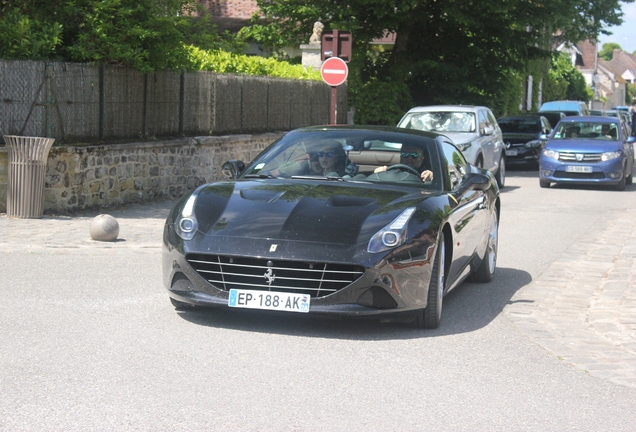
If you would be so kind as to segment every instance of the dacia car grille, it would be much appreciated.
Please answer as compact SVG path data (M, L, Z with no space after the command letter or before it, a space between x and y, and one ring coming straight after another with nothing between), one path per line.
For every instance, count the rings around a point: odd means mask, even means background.
M597 162L601 161L602 154L598 153L593 153L585 154L578 153L578 154L583 156L581 160L577 159L577 154L573 152L559 152L559 160L569 162L580 162L582 163Z
M187 254L186 259L192 268L202 277L217 288L228 291L232 289L246 289L306 294L313 298L322 297L333 293L351 284L363 275L364 267L345 264L341 264L291 261L203 254Z

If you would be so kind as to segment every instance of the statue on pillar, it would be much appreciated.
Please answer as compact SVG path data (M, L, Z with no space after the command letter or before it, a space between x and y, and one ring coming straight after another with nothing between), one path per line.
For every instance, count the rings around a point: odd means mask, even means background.
M312 68L316 70L320 70L322 64L320 52L321 48L321 38L324 26L320 21L316 21L313 26L313 31L308 44L301 44L300 47L302 51L302 66Z
M309 40L309 44L317 44L321 43L321 35L324 28L324 26L320 21L316 21L314 24L313 28L313 32Z

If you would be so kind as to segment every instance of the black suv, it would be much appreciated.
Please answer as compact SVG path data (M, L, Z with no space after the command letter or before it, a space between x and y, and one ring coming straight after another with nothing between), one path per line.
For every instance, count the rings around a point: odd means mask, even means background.
M498 123L502 131L505 148L507 165L519 165L523 164L538 167L539 156L543 143L539 138L541 134L549 135L552 130L551 124L544 116L536 114L528 114L524 115L502 117L498 119Z

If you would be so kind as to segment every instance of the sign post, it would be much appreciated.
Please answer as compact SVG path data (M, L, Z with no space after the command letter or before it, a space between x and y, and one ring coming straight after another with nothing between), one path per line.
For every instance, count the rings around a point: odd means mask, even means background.
M348 67L344 60L338 57L331 57L324 61L321 67L321 76L324 82L331 86L331 98L330 121L331 126L336 124L337 104L337 87L346 81L348 74Z
M323 32L321 36L321 58L324 62L321 68L321 76L326 83L331 86L331 97L330 124L335 125L337 122L337 87L346 81L348 74L348 68L346 62L351 61L352 41L352 34L348 31L331 30Z

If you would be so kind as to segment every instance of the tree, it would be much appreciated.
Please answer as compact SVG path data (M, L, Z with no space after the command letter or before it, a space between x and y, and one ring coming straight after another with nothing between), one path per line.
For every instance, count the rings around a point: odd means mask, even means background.
M556 52L552 56L550 69L546 81L544 89L544 101L559 100L572 100L589 101L591 96L586 83L585 79L572 63L568 54L560 52Z
M586 0L559 0L545 1L509 0L505 2L464 0L350 0L345 4L328 0L315 0L308 4L303 0L289 0L282 2L257 0L265 19L254 20L257 26L251 36L276 35L269 43L298 43L307 41L314 21L321 20L328 29L351 30L354 40L354 58L350 65L352 88L358 88L372 80L402 82L408 85L414 104L450 103L481 104L488 105L500 114L506 112L512 98L505 96L511 92L519 93L518 79L510 79L511 73L523 71L528 61L539 58L549 58L553 43L561 41L577 41L596 37L601 33L608 33L602 28L620 24L622 20L621 0L599 0L592 3ZM379 64L366 54L368 41L383 35L384 31L397 32L396 43L386 62ZM386 73L376 74L377 69L381 69Z
M188 66L188 53L186 45L191 43L207 49L232 46L227 37L219 36L205 18L197 20L192 17L195 7L194 0L0 0L0 58L47 59L81 62L94 62L133 66L142 71L182 68Z
M614 43L610 42L611 43L607 43L603 44L602 48L599 53L600 57L607 61L611 61L613 57L613 52L616 48L617 49L622 51L622 49L618 43Z
M625 102L627 105L631 105L635 103L633 102L636 101L636 84L627 83L626 87L627 87Z

